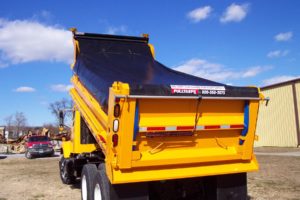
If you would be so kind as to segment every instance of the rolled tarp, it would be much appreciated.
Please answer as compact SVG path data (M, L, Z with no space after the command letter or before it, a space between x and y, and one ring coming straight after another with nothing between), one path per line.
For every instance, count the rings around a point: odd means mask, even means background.
M79 46L79 50L76 56L73 72L77 75L80 81L99 102L101 106L106 107L107 105L109 89L115 81L128 83L130 87L130 95L165 96L195 96L230 97L242 97L249 98L258 97L258 88L248 87L235 87L212 81L173 70L160 63L153 58L148 42L148 38L144 37L113 36L111 35L83 33L73 32L73 36Z

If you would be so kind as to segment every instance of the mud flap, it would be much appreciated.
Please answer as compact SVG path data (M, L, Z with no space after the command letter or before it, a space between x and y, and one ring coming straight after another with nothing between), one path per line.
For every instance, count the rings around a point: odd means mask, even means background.
M148 184L149 183L129 183L127 184L117 184L112 186L110 190L110 193L111 199L122 200L147 200L149 199Z
M245 173L241 173L237 174L233 174L217 176L216 179L216 185L217 183L216 192L216 199L219 200L244 200L248 199L247 194L247 174Z

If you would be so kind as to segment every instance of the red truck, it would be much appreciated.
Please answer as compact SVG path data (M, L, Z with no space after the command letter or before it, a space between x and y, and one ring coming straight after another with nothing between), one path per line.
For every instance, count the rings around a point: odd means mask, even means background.
M27 139L25 145L25 157L29 159L30 159L37 156L53 156L54 154L54 150L53 146L49 137L45 136L32 136L28 138Z

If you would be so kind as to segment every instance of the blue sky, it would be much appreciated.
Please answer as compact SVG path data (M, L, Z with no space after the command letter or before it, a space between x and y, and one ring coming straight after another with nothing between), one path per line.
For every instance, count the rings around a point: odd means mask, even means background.
M24 113L28 119L28 125L39 125L56 121L48 109L48 104L64 97L70 98L67 91L70 86L71 71L69 67L73 57L73 48L70 34L67 29L74 26L80 31L84 32L105 33L137 36L143 33L149 33L151 42L155 47L157 60L174 69L228 84L239 85L254 85L261 86L300 77L300 1L285 0L243 1L202 1L198 0L176 1L113 1L55 1L33 1L28 0L24 6L24 1L2 1L0 12L0 86L1 90L0 101L0 125L5 123L3 118L18 111Z

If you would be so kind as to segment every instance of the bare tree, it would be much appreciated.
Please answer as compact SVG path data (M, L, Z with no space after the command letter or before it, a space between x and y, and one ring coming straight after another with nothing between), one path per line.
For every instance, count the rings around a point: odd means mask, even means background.
M9 133L13 131L15 137L19 137L19 134L20 132L25 130L25 126L27 125L27 119L24 114L23 112L17 112L13 115L10 115L5 118L4 120L6 123L6 129Z
M16 131L17 135L19 136L20 131L24 131L23 130L25 127L27 123L27 120L23 112L16 112L14 118L15 118L14 120L14 124Z
M61 111L65 111L63 113L63 118L66 123L70 121L72 114L72 112L68 112L66 111L72 109L73 105L73 102L70 100L64 98L62 99L49 104L49 109L51 112L55 117L57 121L58 124L60 120L59 112Z
M4 120L6 124L6 129L8 132L12 131L13 121L13 115L10 115L6 117L5 116Z
M4 119L6 126L6 128L5 128L8 133L7 137L8 137L10 132L13 131L13 115L10 115L4 118ZM4 134L4 139L6 136L5 135L5 131Z

